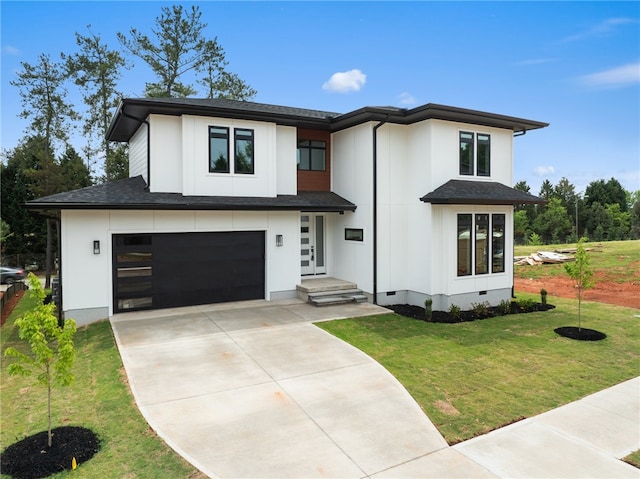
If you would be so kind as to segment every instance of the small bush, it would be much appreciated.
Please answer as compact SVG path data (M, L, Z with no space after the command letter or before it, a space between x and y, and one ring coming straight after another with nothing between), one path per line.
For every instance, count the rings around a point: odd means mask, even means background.
M461 314L462 312L460 307L454 304L451 304L448 311L451 316L455 319L457 320L461 318Z
M537 304L535 300L526 298L528 299L522 299L517 302L517 303L519 307L522 312L529 312L536 311L537 309Z
M544 305L548 304L547 303L547 293L546 289L542 288L540 291L541 299L541 303Z
M472 310L475 315L481 318L487 317L491 315L490 309L490 305L486 300L485 302L477 303L472 303Z
M502 315L506 315L511 313L511 301L507 300L502 300L497 307L497 311Z
M433 302L431 298L427 298L424 303L425 305L425 314L427 322L432 320L432 304Z

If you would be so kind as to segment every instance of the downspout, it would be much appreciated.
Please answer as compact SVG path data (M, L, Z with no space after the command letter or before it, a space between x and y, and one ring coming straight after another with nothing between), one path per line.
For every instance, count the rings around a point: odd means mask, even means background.
M373 267L373 304L377 304L377 226L377 147L377 130L386 123L388 122L389 116L388 114L385 119L379 122L373 129L373 203L372 207L373 219Z
M511 295L512 299L516 299L515 292L515 268L516 267L512 266L512 280ZM528 130L524 129L513 133L513 138L519 137L525 135L527 131ZM514 237L512 251L512 260L515 256L515 235L513 235ZM514 213L515 215L515 204L513 207Z
M57 239L58 261L58 302L57 306L58 318L58 325L63 328L65 319L63 316L63 286L62 278L63 274L62 249L62 230L61 215L59 218L55 218L57 231Z
M141 119L128 114L123 111L121 111L122 116L142 123L146 124L147 128L147 186L146 190L150 190L151 182L151 172L150 149L150 123L145 119Z

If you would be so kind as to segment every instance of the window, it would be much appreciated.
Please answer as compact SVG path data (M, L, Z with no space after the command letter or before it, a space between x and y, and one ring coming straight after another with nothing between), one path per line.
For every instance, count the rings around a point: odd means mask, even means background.
M472 274L471 267L471 238L472 214L458 214L458 226L457 230L458 238L458 249L457 253L458 263L458 276L466 276Z
M492 273L505 272L505 260L504 256L505 242L505 214L494 214L492 217Z
M254 174L254 137L253 130L245 129L235 129L235 163L234 165L235 173L246 174Z
M457 214L457 276L482 275L492 273L505 273L505 230L506 218L505 214ZM488 262L491 257L491 263Z
M209 127L209 172L224 173L229 173L229 129L224 127Z
M472 132L460 132L459 137L460 142L459 167L459 171L460 175L474 175L474 171L477 176L490 176L490 135L478 133L477 135Z
M477 134L477 176L490 176L490 136L485 134Z
M302 140L298 142L297 159L298 170L319 171L326 171L326 142L317 140Z
M473 175L474 141L474 134L467 132L460 132L460 175Z
M357 241L362 242L363 240L363 229L349 228L345 228L345 240L350 241Z

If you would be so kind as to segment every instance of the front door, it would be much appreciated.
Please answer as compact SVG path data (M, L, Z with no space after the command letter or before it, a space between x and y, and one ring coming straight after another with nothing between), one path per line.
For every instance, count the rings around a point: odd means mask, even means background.
M301 257L301 275L314 275L326 273L325 248L325 228L326 218L324 214L316 214L304 213L301 215L300 232L301 243L300 247Z

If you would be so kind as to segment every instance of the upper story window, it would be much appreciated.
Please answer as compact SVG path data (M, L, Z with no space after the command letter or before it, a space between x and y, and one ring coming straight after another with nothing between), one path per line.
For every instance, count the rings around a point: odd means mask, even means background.
M326 171L326 142L317 140L298 140L297 159L297 166L299 170L318 171Z
M235 129L235 173L248 174L254 174L254 134L253 130L245 129Z
M209 172L214 173L230 173L230 133L229 128L225 127L209 126ZM234 152L233 173L242 174L254 174L254 131L249 129L239 129L234 129Z
M490 176L490 135L480 133L476 134L472 132L462 132L461 130L459 140L460 149L459 168L460 175Z

